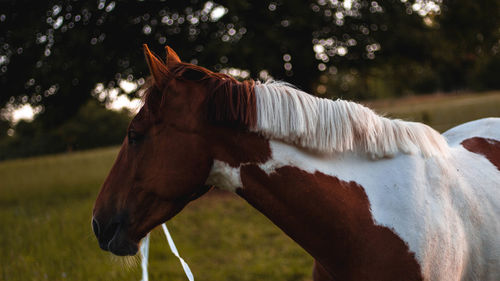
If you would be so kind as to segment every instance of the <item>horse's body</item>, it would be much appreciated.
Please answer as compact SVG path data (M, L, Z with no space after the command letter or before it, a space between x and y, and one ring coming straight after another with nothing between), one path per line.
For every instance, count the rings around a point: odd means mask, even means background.
M147 49L146 54L161 100L152 100L155 96L147 97L145 106L132 122L128 137L95 205L93 226L102 248L121 255L136 253L138 241L155 226L175 215L190 201L202 194L210 185L236 192L268 217L316 259L314 280L500 280L500 119L485 119L465 124L449 131L443 137L425 125L380 117L364 107L354 103L317 99L284 84L255 85L237 82L194 66L182 63L169 48L167 64L160 63ZM215 90L209 88L220 82Z
M262 164L244 163L236 169L219 162L211 173L216 176L212 184L236 191L279 226L308 251L330 272L335 273L335 280L498 280L500 275L500 173L495 164L472 148L466 149L461 143L475 137L500 140L500 119L484 119L454 128L445 134L450 144L450 156L442 163L416 155L401 154L389 159L372 160L350 153L328 156L313 154L283 142L270 141L271 158ZM496 150L500 149L498 142Z

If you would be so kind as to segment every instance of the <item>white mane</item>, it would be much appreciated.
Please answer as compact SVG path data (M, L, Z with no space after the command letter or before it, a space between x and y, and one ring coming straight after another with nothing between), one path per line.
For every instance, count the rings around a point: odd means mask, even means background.
M328 153L350 151L366 153L374 158L389 157L399 152L414 154L420 152L426 157L430 156L447 154L448 146L444 138L437 132L428 126L420 123L391 119L379 116L370 109L357 103L341 100L332 100L315 97L299 90L283 82L273 82L255 85L257 116L257 124L252 130L272 139L277 139L319 152L324 152Z

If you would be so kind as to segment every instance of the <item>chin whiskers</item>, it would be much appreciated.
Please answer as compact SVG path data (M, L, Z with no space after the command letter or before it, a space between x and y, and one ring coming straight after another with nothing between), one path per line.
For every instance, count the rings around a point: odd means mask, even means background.
M137 269L141 262L141 257L139 253L133 256L120 256L110 255L113 262L121 264L122 267L127 270L132 270Z

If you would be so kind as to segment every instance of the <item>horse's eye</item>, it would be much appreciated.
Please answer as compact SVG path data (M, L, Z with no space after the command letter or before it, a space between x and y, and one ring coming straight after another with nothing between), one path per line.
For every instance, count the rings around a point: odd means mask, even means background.
M185 79L190 80L194 80L194 81L203 79L206 75L204 72L189 68L187 68L182 72L181 76Z
M128 143L131 144L136 144L141 140L143 136L140 134L132 130L131 129L128 133Z

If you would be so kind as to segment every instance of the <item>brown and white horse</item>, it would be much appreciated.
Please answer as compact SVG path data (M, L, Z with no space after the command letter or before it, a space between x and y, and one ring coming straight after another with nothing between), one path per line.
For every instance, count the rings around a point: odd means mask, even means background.
M214 73L201 67L182 62L168 46L165 64L144 46L153 81L147 91L143 107L131 123L117 159L99 194L94 208L92 225L101 248L118 255L132 255L136 253L141 239L156 226L172 218L188 203L202 195L212 186L235 192L264 214L315 258L314 280L500 280L500 119L484 119L461 125L441 135L424 124L389 119L379 116L364 106L351 102L316 98L284 83L255 83L251 81L239 82L226 75Z

